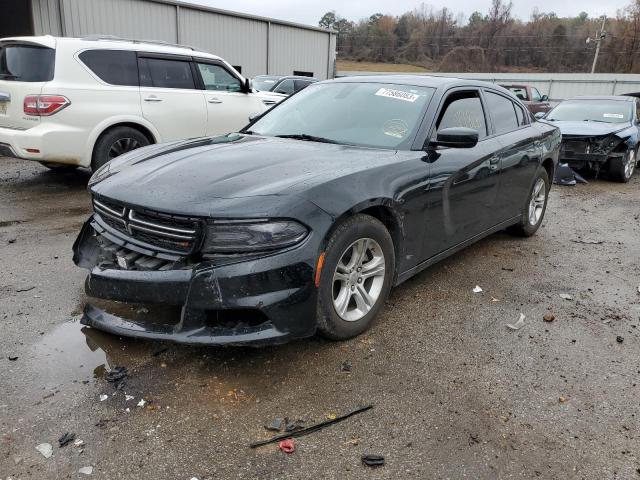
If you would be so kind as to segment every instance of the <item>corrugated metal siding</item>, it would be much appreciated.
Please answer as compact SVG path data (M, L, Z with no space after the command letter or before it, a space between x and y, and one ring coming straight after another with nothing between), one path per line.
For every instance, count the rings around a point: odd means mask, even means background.
M269 73L277 75L291 75L295 71L312 72L314 76L320 79L327 78L328 53L329 49L328 41L329 33L324 33L298 29L293 27L271 24L270 37L269 66Z
M267 26L266 22L204 12L180 6L180 43L196 47L219 56L233 65L242 66L242 74L249 77L266 73L267 64L266 51Z
M171 42L176 42L177 36L176 8L173 6L148 2L143 0L62 0L65 31L66 36L84 36L94 34L107 34L130 38L156 40Z
M58 6L58 0L32 0L32 9L34 29L34 35L44 35L48 34L56 36L60 36L64 34L61 30L60 12Z

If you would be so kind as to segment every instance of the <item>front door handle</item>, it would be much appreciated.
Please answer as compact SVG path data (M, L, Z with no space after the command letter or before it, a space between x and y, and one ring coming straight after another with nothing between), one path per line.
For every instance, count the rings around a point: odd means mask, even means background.
M153 96L151 96L144 98L144 101L149 102L159 102L163 101L162 99L152 95Z
M208 102L214 104L220 104L224 102L218 98L213 97L209 99Z
M489 159L489 169L492 171L494 171L498 169L500 161L500 157L498 156L494 156Z

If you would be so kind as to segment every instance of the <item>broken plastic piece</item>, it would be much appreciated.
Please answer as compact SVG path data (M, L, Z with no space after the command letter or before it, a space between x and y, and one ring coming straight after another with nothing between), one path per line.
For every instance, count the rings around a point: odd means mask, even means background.
M294 439L286 439L279 442L279 447L281 451L288 454L293 453L295 450L295 443Z
M264 426L267 430L276 431L281 431L284 423L284 419L280 417L277 417L273 419L273 421L269 424Z
M141 399L137 405L137 407L144 407L146 403L147 402L143 399Z
M91 466L85 466L87 467L83 467L78 470L79 473L85 475L92 475L93 471L93 467Z
M135 397L131 395L125 395L125 401L129 401L134 400Z
M118 382L125 378L128 375L126 367L114 367L112 370L106 373L105 378L108 382L113 383Z
M573 300L573 296L570 295L565 293L561 293L560 295L559 293L560 298L564 299L565 300Z
M577 183L582 183L587 184L586 179L573 170L567 163L559 163L556 169L554 177L554 183L565 186L573 186Z
M621 336L617 336L616 339L617 343L623 343L624 339L625 338Z
M524 321L526 317L523 313L520 313L520 317L519 317L518 321L513 324L508 324L506 325L509 329L514 330L519 330L525 323Z
M299 419L294 421L286 423L285 430L287 432L291 432L300 430L304 428L304 420L299 420Z
M99 396L101 402L104 401L105 401L109 398L108 395L104 394L101 394L100 397Z
M554 319L555 321L555 316L552 314L548 313L543 316L543 320L546 322L552 322Z
M9 356L8 359L10 361L14 361L18 360L19 357L17 356Z
M341 364L341 370L345 372L351 372L352 370L352 365L351 361L347 360Z
M71 442L75 440L77 434L73 433L67 432L61 436L58 440L59 444L59 448L63 448Z
M367 455L363 455L361 459L364 466L375 467L384 466L385 462L385 460L383 456L377 455L373 455L369 454Z
M35 447L37 451L39 451L45 458L49 458L52 456L53 452L53 448L51 444L47 443L44 443L40 444Z
M483 290L480 286L476 285L473 289L473 293L481 293Z

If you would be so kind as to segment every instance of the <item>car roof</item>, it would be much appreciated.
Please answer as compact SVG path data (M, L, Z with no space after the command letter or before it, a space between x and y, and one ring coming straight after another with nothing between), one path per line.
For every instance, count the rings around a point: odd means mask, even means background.
M433 88L465 86L472 87L484 87L498 89L503 88L498 85L490 82L432 75L395 75L365 75L340 77L329 81L372 83L386 83L400 85L429 87Z
M529 85L523 84L519 84L503 83L499 83L500 86L507 88L527 88L528 86Z
M603 100L620 101L631 102L635 100L635 98L630 96L618 96L610 95L606 96L579 96L573 97L566 99L571 101L578 100Z

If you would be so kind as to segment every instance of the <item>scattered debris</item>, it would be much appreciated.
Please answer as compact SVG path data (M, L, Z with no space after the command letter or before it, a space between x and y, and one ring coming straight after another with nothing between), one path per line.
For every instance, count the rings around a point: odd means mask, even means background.
M275 436L270 439L255 442L250 444L250 448L256 448L265 445L278 442L287 438L298 437L310 434L320 430L326 427L342 421L353 416L369 410L373 408L373 404L368 406L362 407L343 415L330 420L325 421L312 426L301 429L297 431Z
M351 372L352 370L352 365L351 361L347 360L341 364L341 371L346 372Z
M617 343L623 343L624 339L625 338L621 336L617 336L616 339Z
M10 244L12 244L16 242L17 238L11 237L13 238L8 239L7 243L8 242Z
M108 395L104 394L101 394L99 398L101 402L105 401L109 398Z
M85 475L92 475L93 471L93 467L91 466L85 466L87 467L83 467L78 470L79 473Z
M144 407L147 402L143 399L142 399L138 402L137 407Z
M126 395L125 393L125 401L130 401L135 399L135 397L131 395Z
M476 285L473 289L473 293L479 293L483 292L483 290L480 286Z
M555 316L552 314L548 313L543 316L543 320L546 322L552 322L555 320Z
M577 183L582 183L587 184L588 182L580 175L572 169L571 169L567 163L559 163L556 169L553 181L553 183L565 186L573 186Z
M298 431L304 429L304 425L305 421L300 419L290 422L286 422L285 431L288 432Z
M20 288L22 289L17 289L15 290L17 293L26 292L30 291L36 288L35 286L29 286L31 287Z
M84 441L80 439L76 439L74 442L74 447L79 448L83 446L84 446Z
M107 382L113 383L118 382L124 379L128 374L126 367L113 367L110 371L106 373L105 378Z
M510 267L502 267L502 270L505 271L513 272L514 270L514 268Z
M9 361L14 361L18 360L19 357L17 356L10 356L8 357L7 357Z
M281 441L280 441L278 445L280 450L284 452L285 453L290 454L294 452L295 450L295 443L294 439L286 439Z
M480 443L479 436L478 434L471 433L469 436L469 445L478 444Z
M604 243L604 241L600 240L595 241L593 240L572 239L571 239L571 242L575 243L586 244L595 245L599 245Z
M367 454L368 455L363 455L361 458L363 465L371 467L375 467L384 466L385 462L384 456Z
M564 299L565 300L573 300L573 296L570 295L565 293L561 293L560 295L559 293L560 298Z
M53 453L53 448L51 444L47 443L43 443L35 447L37 451L41 453L47 459L51 457Z
M59 445L59 449L64 447L76 439L76 434L74 433L67 432L61 436L58 440Z
M559 398L559 402L562 403L566 403L564 402L568 401L568 398L564 396L560 396Z
M491 300L493 302L499 302L500 300L498 298L492 297Z
M280 432L282 429L285 422L284 418L280 417L275 417L270 424L264 425L267 430Z
M520 317L519 317L518 321L513 324L506 324L507 327L512 330L518 330L523 327L525 323L524 321L526 317L523 313L520 313Z
M334 413L330 413L326 415L326 418L329 420L335 420L337 417L338 416Z

